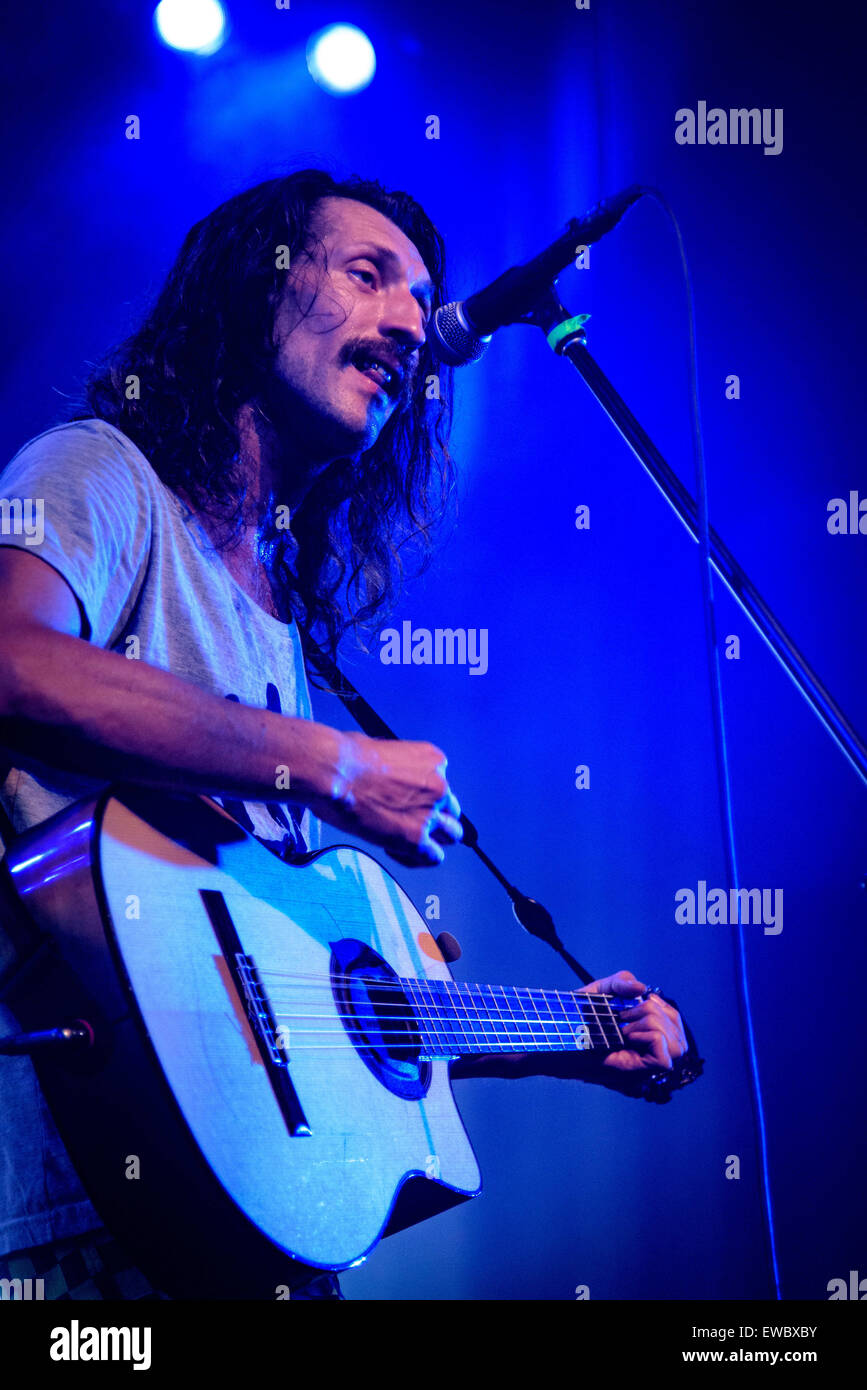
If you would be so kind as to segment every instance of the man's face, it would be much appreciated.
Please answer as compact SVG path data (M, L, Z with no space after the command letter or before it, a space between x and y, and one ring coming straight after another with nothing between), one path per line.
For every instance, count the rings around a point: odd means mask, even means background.
M275 316L276 382L277 425L292 432L293 444L315 463L352 455L370 448L399 404L408 398L431 307L433 286L418 249L390 219L359 201L329 196L316 205L312 227L324 245L328 266L299 257L290 273L290 283Z

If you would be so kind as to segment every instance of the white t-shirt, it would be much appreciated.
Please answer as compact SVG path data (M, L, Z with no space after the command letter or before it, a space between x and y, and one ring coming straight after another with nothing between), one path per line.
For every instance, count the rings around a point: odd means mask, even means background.
M210 693L283 714L310 717L311 707L297 627L266 614L235 582L206 535L180 500L162 483L143 454L116 428L95 419L58 426L29 441L0 474L0 545L29 550L62 574L80 603L84 621L82 636L95 644L162 668ZM0 1058L0 1216L0 1254L81 1234L101 1224L83 1191L47 1109L28 1057ZM16 831L23 831L106 785L103 781L14 766L0 789L0 800ZM309 813L282 803L247 803L222 799L225 809L281 856L319 847L319 824ZM0 978L11 962L11 948L0 927ZM0 1003L0 1033L18 1031L12 1013Z

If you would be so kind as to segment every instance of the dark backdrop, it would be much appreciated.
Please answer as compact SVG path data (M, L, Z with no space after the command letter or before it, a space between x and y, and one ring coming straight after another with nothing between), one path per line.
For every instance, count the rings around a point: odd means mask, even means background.
M164 51L152 38L149 5L120 0L50 1L3 15L4 99L15 134L4 150L5 215L0 230L5 319L0 415L3 458L61 416L89 361L129 329L158 286L188 225L235 189L304 161L371 175L417 194L446 234L453 286L464 295L553 238L567 218L634 180L661 187L680 217L695 280L700 378L713 522L860 730L865 728L865 536L829 536L827 501L867 485L863 460L862 76L847 7L594 0L586 12L565 1L446 0L415 10L393 3L234 3L232 41L206 61ZM342 1282L350 1299L570 1299L580 1283L597 1299L768 1297L753 1123L735 985L733 929L674 923L675 891L724 883L696 549L575 376L531 330L511 329L458 382L454 446L460 474L460 521L431 573L406 594L396 621L489 629L490 671L474 678L462 667L391 667L349 652L350 671L395 727L446 749L453 783L497 862L552 910L572 950L601 974L624 967L679 998L708 1060L703 1080L660 1109L580 1084L546 1080L460 1082L455 1088L486 1179L482 1198L386 1242ZM741 636L741 659L723 662L738 847L744 886L784 889L784 931L745 930L785 1295L823 1299L828 1280L864 1266L863 1022L867 793L727 595L719 594L720 633ZM672 230L657 206L646 201L560 285L566 304L591 313L590 348L692 489L684 296ZM441 870L398 874L420 904L431 893L464 947L458 978L568 987L572 977L550 952L517 929L502 893L470 854L456 849ZM312 85L302 59L308 34L333 18L359 22L377 45L379 74L363 95L336 101ZM698 104L784 109L784 151L675 144L675 110ZM124 139L127 115L141 116L141 140ZM590 531L573 526L578 503L591 507ZM576 764L590 765L590 789L574 788ZM728 374L740 376L740 400L724 398ZM728 1155L740 1156L741 1179L725 1179ZM323 700L318 716L343 723L343 712ZM424 138L430 114L440 117L441 139Z

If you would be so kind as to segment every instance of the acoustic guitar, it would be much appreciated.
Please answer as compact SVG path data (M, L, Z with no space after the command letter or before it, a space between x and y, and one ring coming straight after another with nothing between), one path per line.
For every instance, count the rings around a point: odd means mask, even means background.
M455 982L426 924L398 883L373 857L348 846L328 848L287 864L261 845L211 800L116 786L92 801L79 802L14 841L3 864L8 917L25 963L7 996L24 1029L48 1029L64 1020L83 1043L33 1053L41 1084L72 1159L105 1224L127 1245L154 1283L176 1298L273 1298L309 1277L309 1266L337 1271L363 1262L382 1237L479 1195L481 1174L450 1090L449 1060L469 1054L573 1050L606 1052L625 1047L620 1021L633 1003L600 994Z

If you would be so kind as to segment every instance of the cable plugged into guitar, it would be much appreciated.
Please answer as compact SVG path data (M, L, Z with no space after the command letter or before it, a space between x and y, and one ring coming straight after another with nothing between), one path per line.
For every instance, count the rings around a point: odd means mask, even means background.
M73 1050L81 1051L93 1047L95 1040L94 1030L86 1020L79 1018L57 1028L13 1035L5 1038L0 1038L0 1055L27 1055L58 1050Z

